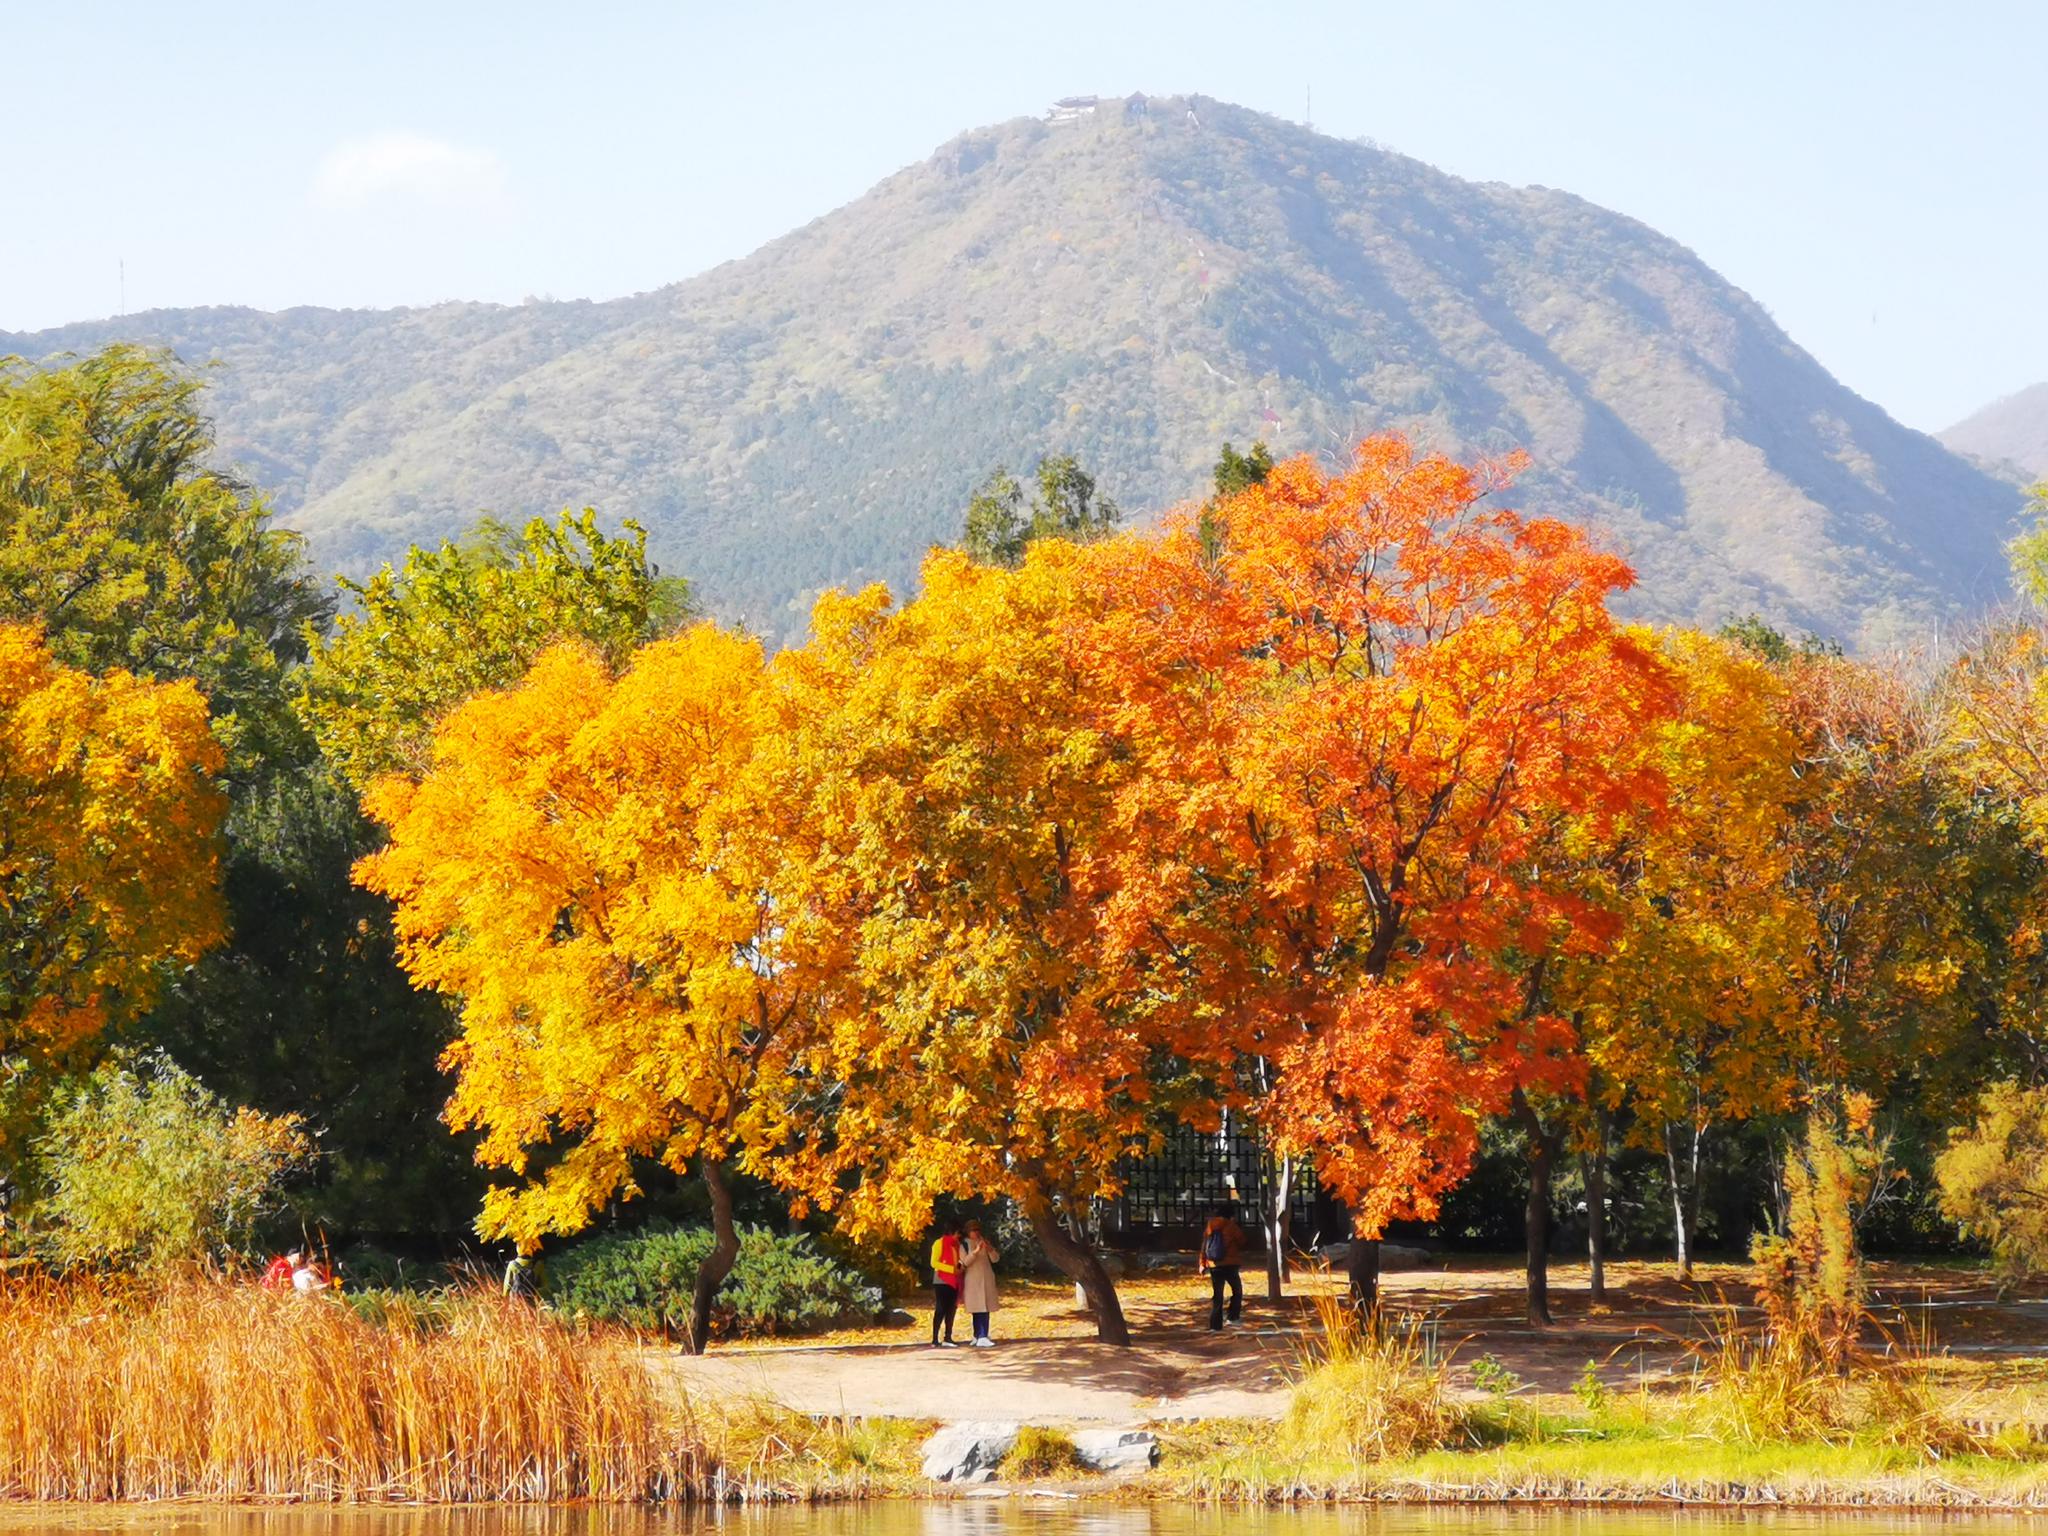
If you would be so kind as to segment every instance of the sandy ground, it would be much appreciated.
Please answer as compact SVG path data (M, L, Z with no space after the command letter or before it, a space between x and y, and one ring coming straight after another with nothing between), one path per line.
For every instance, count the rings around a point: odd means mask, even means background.
M809 1414L881 1415L937 1419L996 1418L1052 1425L1129 1424L1199 1418L1272 1418L1284 1411L1289 1377L1315 1327L1314 1302L1342 1290L1334 1275L1303 1273L1280 1302L1264 1300L1264 1275L1249 1273L1245 1323L1218 1336L1206 1330L1207 1290L1185 1274L1139 1274L1119 1284L1135 1340L1130 1350L1094 1343L1091 1320L1074 1308L1070 1288L1049 1282L1012 1283L995 1320L996 1349L932 1351L925 1317L807 1340L722 1346L698 1360L663 1351L657 1365L695 1393L763 1398ZM1588 1302L1584 1264L1553 1266L1554 1328L1534 1330L1522 1319L1521 1270L1505 1261L1462 1261L1385 1276L1388 1306L1453 1361L1455 1377L1469 1386L1472 1363L1490 1355L1534 1392L1566 1392L1591 1363L1613 1387L1665 1383L1692 1370L1693 1350L1712 1330L1717 1311L1749 1300L1742 1267L1703 1265L1695 1286L1679 1286L1667 1266L1627 1263L1609 1266L1609 1300L1597 1309ZM1936 1343L1964 1358L2048 1355L2048 1303L2032 1299L2000 1304L1971 1269L1879 1265L1875 1274L1878 1310L1901 1336L1931 1326Z

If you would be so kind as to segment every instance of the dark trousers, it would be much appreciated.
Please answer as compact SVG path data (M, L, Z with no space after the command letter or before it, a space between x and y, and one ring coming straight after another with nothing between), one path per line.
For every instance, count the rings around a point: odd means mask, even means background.
M1224 1325L1225 1313L1225 1286L1231 1292L1227 1315L1232 1322L1242 1320L1243 1288L1240 1268L1235 1265L1215 1265L1210 1268L1212 1287L1212 1303L1209 1326L1211 1330L1220 1331Z
M947 1340L951 1341L958 1302L958 1290L955 1285L944 1283L935 1283L933 1287L934 1301L932 1320L932 1341L937 1344L943 1336Z
M976 1312L971 1314L973 1330L973 1338L978 1339L987 1339L990 1335L990 1312Z

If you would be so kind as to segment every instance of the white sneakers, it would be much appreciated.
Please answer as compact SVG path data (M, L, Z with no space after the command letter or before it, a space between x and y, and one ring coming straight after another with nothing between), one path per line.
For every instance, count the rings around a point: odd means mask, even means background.
M973 1340L973 1346L979 1348L990 1348L994 1347L992 1338L982 1337Z

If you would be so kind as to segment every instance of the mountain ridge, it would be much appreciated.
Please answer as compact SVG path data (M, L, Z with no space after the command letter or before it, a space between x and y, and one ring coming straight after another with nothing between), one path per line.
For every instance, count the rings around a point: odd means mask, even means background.
M1598 527L1643 573L1634 613L1704 624L1754 609L1782 623L1873 645L1911 638L2004 592L2003 544L2019 501L2012 488L1849 392L1693 252L1644 224L1555 189L1466 182L1379 146L1340 141L1205 98L1126 97L1075 123L1022 119L962 133L845 206L683 282L622 299L384 310L175 310L0 339L0 349L38 354L129 338L228 363L214 389L225 449L267 485L322 559L357 570L491 510L512 517L584 503L645 523L656 558L696 579L715 609L780 641L797 638L816 588L884 578L903 591L928 543L953 537L971 487L993 463L1073 451L1127 508L1157 509L1201 493L1221 440L1337 455L1366 431L1394 428L1455 453L1528 447L1535 465L1513 500Z
M1988 404L1939 434L1940 441L1955 451L2016 473L2021 479L2048 480L2048 380L2027 387Z

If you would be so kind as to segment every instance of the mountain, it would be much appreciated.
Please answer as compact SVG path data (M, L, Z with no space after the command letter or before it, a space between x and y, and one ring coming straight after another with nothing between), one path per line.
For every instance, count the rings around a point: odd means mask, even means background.
M1955 451L2001 467L2010 466L2023 478L2048 481L2048 381L2030 387L1988 405L1939 435L1943 443Z
M1345 142L1204 98L1128 98L967 133L853 202L743 258L666 289L606 303L458 304L399 311L192 309L0 337L0 349L38 356L126 337L222 364L213 395L226 446L334 565L356 571L491 510L507 518L581 503L644 522L663 567L691 575L714 608L780 641L799 636L815 589L881 578L905 590L928 543L955 537L970 489L998 460L1025 469L1043 452L1073 451L1127 508L1156 509L1201 493L1222 439L1340 455L1357 436L1389 426L1456 453L1527 447L1535 463L1515 502L1594 524L1642 572L1633 612L1706 624L1746 611L1867 645L1910 637L2001 594L2015 490L1852 394L1785 336L1759 305L1655 230L1560 191L1467 182L1368 143Z

